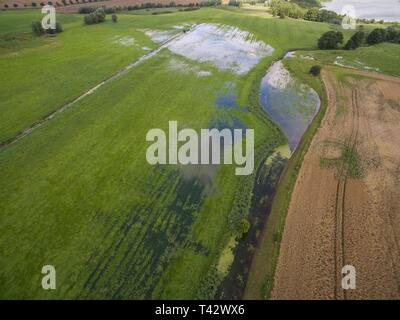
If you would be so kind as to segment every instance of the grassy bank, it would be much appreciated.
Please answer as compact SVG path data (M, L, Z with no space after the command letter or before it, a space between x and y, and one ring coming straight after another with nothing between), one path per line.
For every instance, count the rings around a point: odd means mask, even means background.
M331 50L315 51L299 52L299 54L310 57L315 58L315 63L335 65L354 68L367 71L375 71L395 76L400 76L400 65L399 61L400 53L400 45L391 43L382 43L377 45L366 47L361 47L354 50Z

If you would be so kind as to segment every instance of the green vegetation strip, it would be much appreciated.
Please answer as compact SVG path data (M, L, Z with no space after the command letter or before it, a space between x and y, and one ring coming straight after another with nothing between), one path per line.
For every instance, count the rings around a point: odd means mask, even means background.
M313 62L301 60L297 58L284 59L284 64L293 75L316 90L321 99L321 107L319 112L310 126L304 135L299 145L289 161L285 170L283 173L274 197L271 212L267 222L266 227L260 237L260 241L253 262L250 272L244 297L244 299L269 299L274 281L274 276L279 255L280 244L282 237L286 216L289 206L294 186L305 155L311 143L313 137L317 131L324 116L327 106L327 99L323 83L320 77L314 77L309 74L309 70L313 66Z

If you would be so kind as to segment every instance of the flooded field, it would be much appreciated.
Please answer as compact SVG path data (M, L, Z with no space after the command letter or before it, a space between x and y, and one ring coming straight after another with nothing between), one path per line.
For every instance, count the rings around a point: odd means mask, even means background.
M200 24L189 34L170 44L168 48L173 52L193 60L210 63L217 68L224 70L230 70L238 74L245 74L260 61L260 59L273 53L274 49L269 45L257 40L249 33L233 27L211 24Z
M265 110L271 117L282 129L285 133L288 139L291 150L295 149L305 131L317 113L320 107L320 100L318 94L311 88L297 81L291 77L290 73L286 70L281 61L278 61L271 66L262 80L260 90L260 100Z

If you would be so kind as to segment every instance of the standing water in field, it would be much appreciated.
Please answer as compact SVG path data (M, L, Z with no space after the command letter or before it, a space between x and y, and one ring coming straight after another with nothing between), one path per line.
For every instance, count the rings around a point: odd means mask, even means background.
M271 66L264 77L261 82L260 100L265 110L278 125L282 128L288 139L290 147L292 151L296 148L305 131L317 113L320 107L320 100L318 94L311 88L304 84L297 82L284 67L281 61L277 61Z
M234 27L211 24L200 24L191 32L185 36L177 40L170 43L168 47L171 51L190 59L209 63L218 68L224 70L230 70L237 74L245 74L252 68L264 57L272 54L275 49L261 41L256 40L252 34Z

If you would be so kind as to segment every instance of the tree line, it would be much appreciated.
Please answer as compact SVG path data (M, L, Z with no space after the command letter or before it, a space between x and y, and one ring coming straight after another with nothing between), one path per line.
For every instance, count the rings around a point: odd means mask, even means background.
M348 50L355 49L365 44L370 45L374 45L385 42L389 42L393 43L400 44L400 31L393 27L384 28L377 28L373 30L368 34L363 30L360 30L354 33L344 46L344 49ZM337 49L338 45L343 43L343 34L339 31L328 31L321 36L318 41L318 48L323 50L330 49Z

